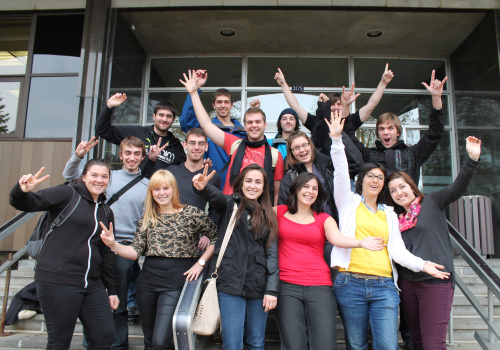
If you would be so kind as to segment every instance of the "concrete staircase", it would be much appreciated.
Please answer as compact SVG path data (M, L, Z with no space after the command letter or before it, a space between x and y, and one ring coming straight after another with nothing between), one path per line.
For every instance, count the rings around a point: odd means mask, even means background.
M454 340L454 346L463 349L480 349L474 338L474 331L487 328L458 287L456 287L453 308ZM32 349L42 349L46 346L45 325L43 315L38 315L28 320L19 321L14 325L6 327L6 332L13 332L16 334L6 337L0 337L0 349L13 349L17 348ZM26 285L33 281L34 271L34 260L19 260L18 269L12 271L9 293L9 302L16 293ZM487 288L462 259L455 259L455 265L457 273L463 279L486 308L487 302ZM270 314L267 333L268 343L267 349L279 349L279 336L273 314ZM131 349L142 349L142 330L140 324L137 322L129 324ZM82 325L78 322L75 331L75 335L72 348L81 350L81 337ZM339 317L337 331L339 342L339 349L343 348L344 339L342 322ZM500 273L500 259L489 259L488 262L499 275ZM494 305L496 319L500 325L500 301L495 300ZM1 275L0 280L0 298L4 297L5 275ZM216 339L206 349L220 349L220 342Z

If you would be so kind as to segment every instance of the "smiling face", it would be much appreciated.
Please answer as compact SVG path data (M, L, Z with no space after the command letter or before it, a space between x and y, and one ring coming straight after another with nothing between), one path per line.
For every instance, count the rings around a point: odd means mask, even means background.
M247 113L244 118L245 130L250 141L258 141L262 140L264 136L264 132L267 126L264 116L259 112L255 113Z
M362 183L362 192L361 194L365 197L377 197L382 190L384 185L384 174L382 170L378 168L373 168L365 174Z
M390 148L394 146L398 140L398 139L400 135L395 124L388 121L386 122L380 123L378 126L377 133L380 140L385 148Z
M233 106L233 105L229 96L222 95L218 95L220 96L217 96L214 103L213 102L213 107L216 111L217 117L226 118L230 117L230 112Z
M294 115L290 114L285 114L281 117L280 122L282 132L287 133L289 134L295 130L297 123L297 121Z
M140 164L144 158L142 148L137 147L130 145L125 145L122 151L119 155L120 159L121 159L123 164L123 168L127 171L133 173L138 172Z
M264 177L261 171L257 170L251 170L246 173L241 190L246 199L256 200L260 197L263 192L264 184Z
M93 199L97 201L98 197L105 191L109 183L110 173L108 167L104 166L97 165L93 165L89 167L85 175L82 175L82 180L85 184Z
M173 194L173 190L171 186L164 182L163 182L152 188L151 192L153 199L160 208L164 207L164 208L173 206L172 201Z
M331 111L334 112L338 111L342 111L342 104L340 100L339 98L339 100L335 102L332 104L331 105Z
M297 202L304 205L308 206L312 206L312 205L316 200L318 196L318 184L317 180L313 178L304 184L304 186L298 190L297 194Z
M171 110L167 109L160 109L153 115L154 125L154 130L158 135L165 136L172 125L175 119L174 114Z
M390 181L388 185L391 196L394 202L402 207L407 211L410 207L411 204L416 197L416 196L409 184L402 178L397 178L391 181Z
M308 139L304 137L298 137L293 139L290 145L291 150L293 155L297 161L306 164L312 162L312 153L310 143Z
M188 159L193 162L197 162L203 159L204 154L208 149L208 144L206 138L200 135L190 134L187 140L183 142L183 146L186 153Z

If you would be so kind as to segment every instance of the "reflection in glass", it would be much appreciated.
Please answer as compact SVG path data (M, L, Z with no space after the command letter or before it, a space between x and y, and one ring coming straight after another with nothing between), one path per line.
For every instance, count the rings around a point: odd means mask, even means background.
M250 57L248 60L248 86L259 86L274 87L279 86L274 79L275 74L279 67L282 71L289 86L330 87L341 87L348 84L348 60L344 58L257 58Z
M84 15L55 15L47 16L39 15L37 19L32 68L32 73L75 73L79 72L81 60L80 59L82 40Z
M0 75L4 75L25 74L27 61L29 42L31 19L11 20L3 19L0 28Z
M113 110L112 119L112 124L139 124L141 119L140 120L141 112L141 97L140 93L130 92L126 92L127 100L121 105ZM123 93L123 91L111 91L109 96L111 96L118 92Z
M432 106L432 100L430 95L419 95L407 94L403 95L389 94L384 94L380 102L373 112L371 117L366 122L376 124L376 119L382 114L388 112L398 115L404 125L428 125L431 118L429 118ZM355 101L357 110L366 105L372 93L364 93ZM444 124L449 126L448 104L448 100L447 96L442 96L444 118Z
M457 125L462 126L471 126L500 127L500 96L491 94L492 95L480 95L472 93L471 94L463 93L457 93L455 96L456 111L457 119Z
M426 89L421 83L424 82L429 83L432 70L436 70L436 79L442 80L446 76L445 65L445 61L441 60L422 60L400 59L380 59L354 58L355 78L355 86L358 88L376 88L380 81L387 63L389 63L389 69L393 71L395 76L388 86L388 88L395 89ZM449 85L446 83L445 88Z
M203 69L207 71L208 77L205 87L230 87L241 86L241 79L242 65L240 57L220 57L216 58L198 57L193 58L157 58L151 59L150 87L182 87L179 79L183 78L183 73L187 73L190 69Z
M0 82L0 133L13 133L16 128L17 115L19 95L21 83L19 82Z
M25 132L25 138L70 138L74 136L75 132L75 125L78 114L78 85L79 81L78 77L33 77L31 81Z

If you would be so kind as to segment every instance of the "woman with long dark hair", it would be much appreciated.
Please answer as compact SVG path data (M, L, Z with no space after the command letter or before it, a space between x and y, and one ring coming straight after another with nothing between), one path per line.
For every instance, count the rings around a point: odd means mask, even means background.
M114 220L112 211L105 203L106 198L104 194L110 180L111 168L105 160L93 159L86 162L81 179L66 185L61 185L33 192L34 187L46 180L50 175L41 177L44 167L34 174L23 175L10 193L10 204L17 209L30 212L41 211L48 211L47 223L52 223L63 209L70 203L74 195L81 197L75 209L63 224L55 228L47 238L39 254L35 270L35 280L37 292L44 315L48 334L47 349L69 349L78 317L87 331L88 349L110 349L114 336L113 328L108 326L113 323L111 309L116 309L119 304L115 274L115 256L101 241L99 235L99 221L111 226Z
M280 283L278 299L277 316L281 340L281 348L285 350L298 350L307 349L306 326L309 331L309 349L314 350L336 349L336 326L336 303L332 288L330 269L323 257L323 249L326 240L338 247L351 248L363 248L373 250L380 250L384 248L383 239L376 237L368 237L362 240L346 237L341 234L334 219L323 211L326 194L317 175L305 171L297 176L291 184L287 204L276 207L279 229L279 238L278 242L279 252Z
M206 262L212 255L215 239L215 226L203 211L193 206L181 204L176 179L169 171L162 169L155 172L149 181L148 190L145 202L145 210L143 218L138 222L136 234L132 245L123 245L115 241L112 226L108 228L102 224L102 239L114 253L128 259L135 260L142 255L146 256L142 269L136 283L136 290L141 321L144 334L145 349L173 349L172 321L175 309L183 287L186 280L197 279L204 267ZM198 260L198 239L200 233L211 239L211 243L202 256Z
M367 163L362 166L356 182L356 193L351 192L347 162L341 137L344 122L339 114L332 113L332 123L328 123L332 140L331 156L335 170L334 177L334 195L339 213L339 227L344 236L360 239L372 236L382 237L387 245L385 249L375 252L365 250L334 247L331 256L331 264L340 268L334 284L334 291L344 326L347 349L366 349L368 325L370 322L373 339L373 347L377 349L394 350L398 349L397 334L398 306L400 301L397 289L398 276L395 262L415 272L423 271L439 279L448 278L449 273L438 270L445 267L412 255L407 249L401 237L397 217L392 207L385 206L386 188L386 172L382 165L374 163Z
M390 175L388 179L388 186L396 212L399 216L399 226L406 248L412 253L424 259L435 261L444 266L445 271L449 271L451 275L450 280L439 280L419 272L414 272L401 265L397 265L402 305L404 309L412 340L415 349L446 349L446 334L454 295L455 277L452 250L445 211L451 203L458 199L465 193L478 166L481 149L481 141L470 135L466 140L466 148L468 156L462 167L461 171L453 183L440 190L431 193L425 196L407 173L399 171Z
M218 271L217 286L221 318L223 349L243 349L244 345L251 349L264 349L265 330L268 310L276 308L279 281L278 256L276 240L277 232L277 219L272 207L266 170L257 164L249 164L236 178L233 184L233 195L223 195L218 188L207 184L215 171L208 175L206 166L204 173L196 175L193 179L193 184L198 194L211 203L220 216L218 234L210 271L214 272L216 261L236 202L237 206L236 222Z

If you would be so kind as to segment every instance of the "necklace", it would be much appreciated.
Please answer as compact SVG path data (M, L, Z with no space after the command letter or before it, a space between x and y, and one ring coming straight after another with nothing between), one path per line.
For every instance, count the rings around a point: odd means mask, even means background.
M306 216L299 220L297 214L298 213L295 213L296 223L299 223L304 220L310 215L311 215L312 211L312 209Z

